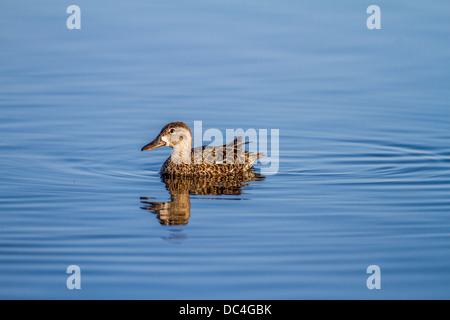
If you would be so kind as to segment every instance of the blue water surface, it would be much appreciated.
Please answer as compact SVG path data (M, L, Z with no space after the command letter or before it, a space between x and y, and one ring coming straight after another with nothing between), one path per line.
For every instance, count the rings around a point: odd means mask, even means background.
M249 1L109 1L1 0L0 11L0 299L450 299L450 91L450 5L448 1ZM162 182L158 169L171 152L167 147L144 153L139 149L158 134L162 126L171 121L183 121L191 127L200 120L204 129L250 129L279 129L279 172L233 186L211 183L184 190L181 198L172 192L173 182ZM68 30L66 8L73 3L81 8L81 30ZM366 7L374 4L381 8L381 30L368 30ZM81 270L81 289L67 289L68 265L78 265ZM381 289L369 290L366 284L370 264L381 269ZM178 219L169 215L180 202ZM265 165L259 162L255 167L258 173Z

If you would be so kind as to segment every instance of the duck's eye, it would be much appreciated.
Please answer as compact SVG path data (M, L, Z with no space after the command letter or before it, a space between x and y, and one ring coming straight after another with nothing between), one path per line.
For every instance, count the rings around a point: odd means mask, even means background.
M172 129L169 131L172 135L175 131L175 129Z

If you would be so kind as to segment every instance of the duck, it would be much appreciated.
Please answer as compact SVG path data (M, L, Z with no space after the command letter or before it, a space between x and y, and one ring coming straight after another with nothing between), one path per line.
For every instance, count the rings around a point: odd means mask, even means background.
M241 136L237 137L231 142L225 145L215 146L206 145L192 148L192 134L190 128L184 122L176 121L165 125L155 139L141 148L141 151L148 151L165 146L172 148L172 152L170 156L163 164L160 170L161 174L180 176L200 176L204 177L219 176L228 176L245 175L253 170L253 166L257 159L265 156L265 154L244 150L244 145L250 142L244 142Z

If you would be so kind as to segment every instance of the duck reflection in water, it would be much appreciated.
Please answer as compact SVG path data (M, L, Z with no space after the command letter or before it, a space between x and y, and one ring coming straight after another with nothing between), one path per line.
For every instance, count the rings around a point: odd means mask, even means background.
M142 209L150 211L156 214L158 219L162 225L186 225L190 217L191 201L190 196L219 196L223 195L240 196L242 193L242 188L248 186L250 181L263 181L265 177L250 170L244 174L240 175L209 177L178 176L161 174L161 180L165 183L166 187L170 194L170 202L156 202L150 197L141 197ZM239 197L209 197L206 199L228 199L239 200L243 198Z

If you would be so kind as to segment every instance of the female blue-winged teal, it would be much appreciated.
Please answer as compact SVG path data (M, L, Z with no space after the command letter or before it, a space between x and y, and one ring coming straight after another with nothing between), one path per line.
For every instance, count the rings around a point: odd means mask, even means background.
M250 171L255 161L265 155L261 153L250 152L243 149L246 143L242 143L242 137L238 137L233 141L228 144L220 146L204 146L192 148L192 136L190 128L184 122L173 122L164 126L159 134L153 141L141 148L141 151L146 150L151 150L163 146L168 146L172 148L172 154L164 163L161 168L162 174L177 175L209 176L224 175L243 175Z

